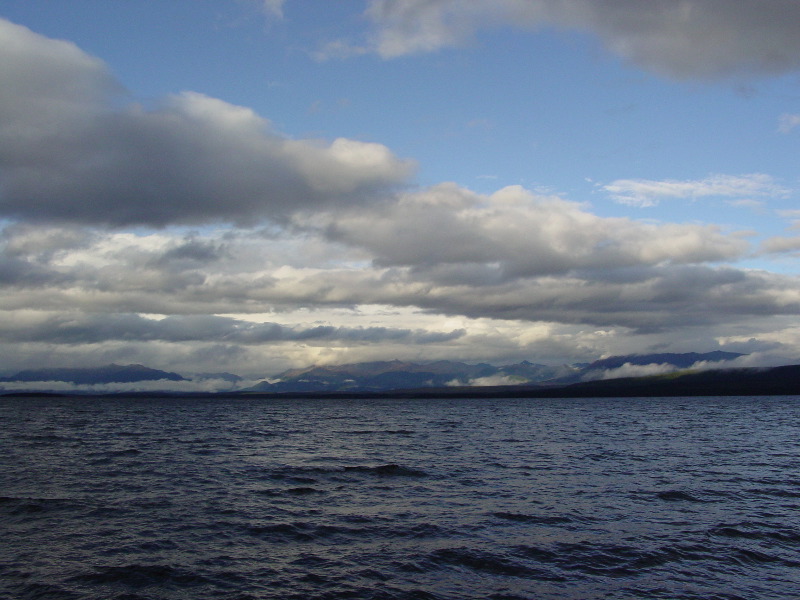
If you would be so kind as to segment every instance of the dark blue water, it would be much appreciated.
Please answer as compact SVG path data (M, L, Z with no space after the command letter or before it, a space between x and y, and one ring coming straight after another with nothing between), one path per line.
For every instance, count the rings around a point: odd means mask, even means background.
M727 398L528 400L279 401L223 399L0 399L0 598L19 599L527 599L800 599L800 398Z

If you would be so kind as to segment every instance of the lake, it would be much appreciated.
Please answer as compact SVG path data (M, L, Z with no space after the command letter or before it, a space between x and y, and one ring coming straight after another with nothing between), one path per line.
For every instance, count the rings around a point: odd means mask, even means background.
M800 397L572 399L281 400L228 398L70 398L0 398L0 599L368 599L723 599L800 598Z

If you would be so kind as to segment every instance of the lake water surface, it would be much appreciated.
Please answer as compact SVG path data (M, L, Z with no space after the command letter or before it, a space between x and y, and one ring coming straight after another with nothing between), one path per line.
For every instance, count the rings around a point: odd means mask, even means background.
M411 400L280 400L141 398L84 398L0 400L0 599L449 599L800 599L800 397L734 398Z

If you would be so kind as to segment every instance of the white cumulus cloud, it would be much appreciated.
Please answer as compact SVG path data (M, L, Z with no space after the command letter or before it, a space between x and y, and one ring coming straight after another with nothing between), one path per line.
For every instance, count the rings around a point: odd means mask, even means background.
M273 131L268 122L251 110L194 92L175 94L150 111L131 103L119 109L111 93L121 89L102 63L69 43L51 40L4 20L0 20L0 215L5 218L128 226L133 225L165 226L176 223L193 224L220 222L249 223L282 218L298 210L358 202L406 181L414 167L410 162L401 160L380 144L341 139L330 142L290 139Z
M581 205L552 196L537 195L518 186L507 187L491 195L481 195L452 184L442 184L415 193L404 195L395 203L372 206L367 209L336 214L324 230L333 240L367 249L375 258L377 264L387 266L410 266L435 270L443 280L478 283L552 274L564 274L576 269L605 270L655 265L666 262L678 264L735 259L747 249L747 243L740 238L724 235L713 226L667 224L655 226L623 218L603 218L586 211Z

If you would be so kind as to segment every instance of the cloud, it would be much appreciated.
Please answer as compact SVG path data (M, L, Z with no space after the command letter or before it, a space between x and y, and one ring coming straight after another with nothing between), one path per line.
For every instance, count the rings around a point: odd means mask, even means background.
M457 379L448 383L448 385L457 386L467 385L473 387L487 387L494 386L517 385L528 382L525 379L518 376L514 376L499 374L495 375L470 379L467 383Z
M786 134L793 130L796 127L800 126L800 114L793 114L785 113L780 116L779 121L779 126L778 128L779 132Z
M483 195L450 183L412 190L406 186L413 164L395 157L386 146L346 139L325 142L284 137L254 111L194 92L183 92L148 107L134 105L103 63L69 43L48 39L0 19L0 217L7 219L0 234L0 282L4 291L0 315L0 350L6 365L139 362L181 371L228 369L262 376L298 364L393 358L513 359L594 356L612 347L629 351L629 344L686 343L703 335L746 335L759 341L800 312L800 287L795 277L725 266L751 253L745 238L710 225L662 223L599 217L584 205L514 186ZM616 180L602 189L632 203L654 203L666 198L720 196L741 203L790 193L767 175L715 175L699 181ZM764 245L792 249L794 244L773 239ZM463 35L474 31L468 19Z
M338 212L327 226L326 233L331 239L368 250L380 266L408 266L436 273L437 279L449 278L451 282L478 285L525 277L568 273L575 269L598 270L669 263L678 264L730 260L742 255L748 247L742 239L724 235L712 226L670 224L657 226L620 218L602 218L587 212L578 204L557 197L536 195L518 186L507 187L489 196L478 194L452 184L443 184L400 197L398 202L344 214Z
M614 379L626 377L643 377L659 375L670 373L679 370L675 366L667 363L659 364L635 365L630 363L626 363L620 367L599 371L593 371L583 376L585 381Z
M149 234L16 225L9 226L0 236L0 273L4 278L4 307L8 312L0 333L14 339L60 340L64 344L73 335L78 343L98 343L105 339L245 344L316 340L351 346L366 342L422 344L446 343L462 339L465 326L386 327L383 315L366 326L340 326L341 315L322 319L322 326L256 323L246 315L291 313L382 306L441 315L624 328L641 332L739 321L757 316L788 314L800 308L800 294L795 278L713 265L749 254L749 244L740 236L724 234L713 226L668 224L655 225L622 218L600 218L578 204L512 187L484 196L449 183L353 210L338 210L295 219L294 227L266 237L258 230L223 229L190 233L167 230ZM26 323L15 311L27 309L65 316L66 321ZM201 315L241 314L237 322ZM140 315L168 315L167 319L149 319ZM81 316L113 314L120 318Z
M352 260L348 247L324 242L307 229L302 242L327 250L327 263L285 265L282 253L303 255L301 241L264 238L257 233L227 230L189 234L167 231L144 235L116 232L95 233L87 240L48 228L64 241L64 249L45 246L35 226L13 226L6 238L17 262L38 277L4 282L0 327L0 350L6 365L51 364L61 366L137 362L181 372L223 369L254 376L269 375L294 365L381 359L457 358L475 361L509 359L574 360L578 356L592 358L613 348L617 354L668 340L686 350L706 350L709 336L738 335L761 338L763 333L784 328L800 310L800 288L795 277L734 268L669 262L598 268L575 268L543 274L512 274L499 262L382 265ZM485 259L494 256L487 245ZM509 222L520 216L508 213Z
M170 97L151 110L121 103L120 87L102 63L69 43L51 40L4 20L0 20L0 216L16 219L118 226L220 223L250 224L271 219L282 219L295 211L361 201L405 182L413 169L412 163L397 158L383 145L341 138L330 142L291 139L274 132L267 121L248 109L194 92L185 92Z
M774 236L763 241L760 248L762 253L769 254L796 253L800 251L800 237L790 237Z
M178 270L182 270L217 261L225 256L225 244L208 240L203 240L194 235L190 235L176 245L170 248L153 260L154 266L171 268Z
M198 378L184 381L159 380L130 382L117 382L105 384L76 384L69 382L51 381L12 382L0 384L0 389L17 392L46 390L63 393L72 393L95 394L128 392L132 393L155 392L169 391L174 393L227 392L237 389L242 389L256 384L259 381L243 381L235 385L224 379Z
M260 0L264 11L266 13L275 17L282 18L283 16L283 7L285 3L285 0Z
M772 367L790 364L795 360L775 352L781 349L781 344L760 341L751 339L749 344L742 345L741 351L750 353L729 360L715 361L699 361L686 368L677 367L668 363L652 363L644 365L638 365L626 363L620 367L611 369L595 370L585 374L583 379L588 381L601 379L605 380L626 377L634 377L657 376L682 371L701 371L726 369ZM736 344L726 344L725 348L731 351L735 351ZM754 347L761 349L753 351Z
M621 179L602 186L601 189L610 195L617 202L633 206L648 207L657 205L661 200L671 198L683 198L694 199L713 196L732 197L750 200L752 196L763 197L787 197L792 191L780 185L769 175L757 173L737 176L720 174L711 175L701 180L689 180L683 181L671 180Z
M42 311L18 311L0 314L0 342L45 342L55 344L93 344L110 341L142 342L153 341L174 343L183 342L207 342L231 344L265 344L285 342L312 342L316 340L334 341L341 340L356 343L374 343L386 341L420 344L440 343L454 340L465 335L463 330L441 332L380 327L337 327L329 325L289 326L276 323L257 323L211 315L180 315L157 319L135 314L113 314L76 312L68 313L50 313Z
M644 3L639 0L498 0L491 2L452 0L371 0L366 13L373 25L371 48L385 58L432 51L469 42L481 29L508 27L535 30L548 27L589 32L598 37L609 51L641 67L675 79L705 79L741 75L770 75L800 69L800 5L794 0L653 0Z
M355 45L345 40L338 39L330 41L326 43L319 49L311 53L312 58L318 61L324 61L334 59L342 60L364 55L369 53L370 49L364 46Z
M750 209L756 212L761 213L765 213L766 203L762 200L756 200L747 198L745 199L739 199L727 201L727 204L731 206Z

